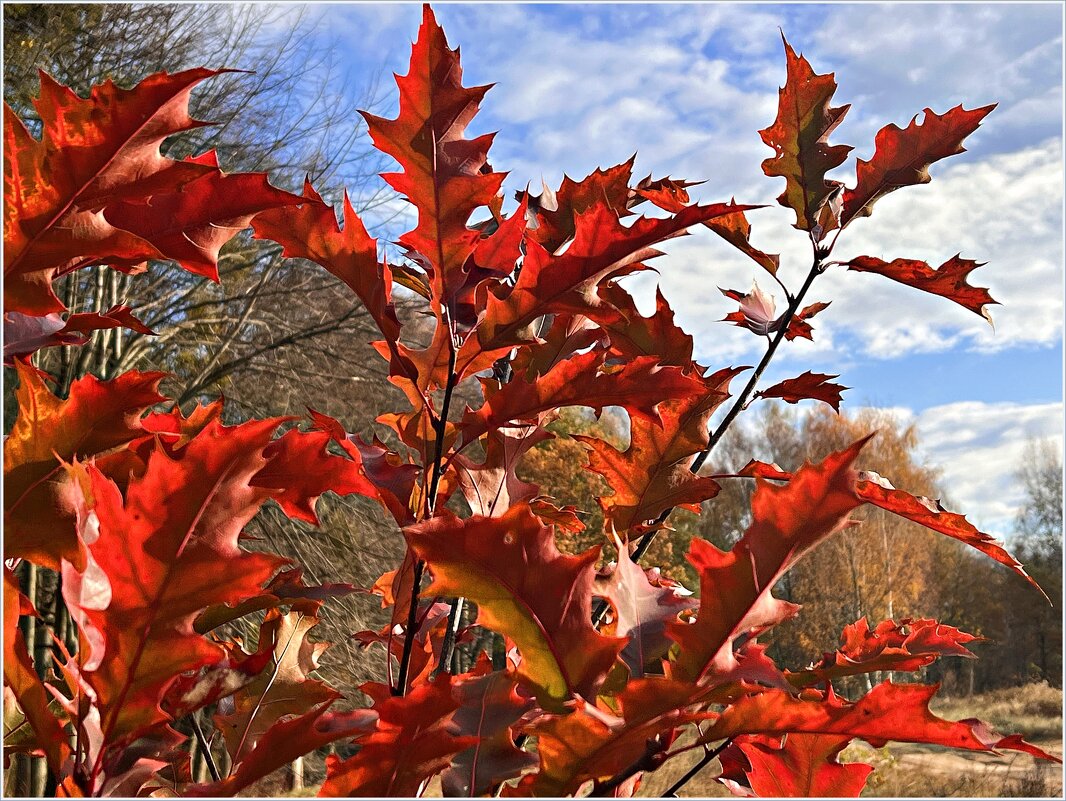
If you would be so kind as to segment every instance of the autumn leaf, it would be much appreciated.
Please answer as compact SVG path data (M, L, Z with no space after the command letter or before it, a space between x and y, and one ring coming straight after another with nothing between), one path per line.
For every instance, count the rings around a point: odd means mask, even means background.
M971 286L967 280L968 274L983 264L956 256L935 269L927 263L919 260L897 259L890 262L867 256L856 257L847 263L848 270L875 273L920 290L945 297L983 317L991 324L991 317L985 306L999 304L991 296L986 288Z
M841 225L846 226L856 217L869 216L877 199L901 187L930 182L929 168L931 164L944 158L965 152L961 142L979 127L980 122L997 106L993 104L968 111L959 105L940 116L927 107L922 125L917 124L917 114L904 130L893 124L881 128L875 138L875 151L870 161L858 160L856 166L856 186L844 191Z
M289 612L282 614L274 610L268 613L260 628L258 650L270 652L272 658L263 671L252 681L231 695L232 711L215 714L214 721L225 740L228 753L234 763L239 763L276 722L288 716L297 716L310 709L340 697L340 693L310 675L318 666L322 652L328 648L328 643L312 642L306 635L319 623L317 602L304 601L293 605Z
M937 686L883 682L854 703L844 700L831 689L827 691L807 690L800 698L784 690L768 689L743 696L727 707L715 723L706 727L697 741L712 742L742 734L784 734L793 733L846 736L851 739L863 739L878 748L889 741L932 744L972 751L1017 750L1056 762L1060 760L1014 735L1003 737L990 730L984 723L971 719L953 723L935 716L929 709L929 702L937 690Z
M517 466L524 454L539 443L552 438L552 434L537 425L492 428L485 436L485 454L482 462L477 462L465 455L456 456L455 461L460 486L473 515L493 517L502 515L515 503L532 500L539 492L538 486L520 480L516 472Z
M838 412L841 399L841 393L849 388L829 381L839 376L828 374L821 374L807 371L795 378L788 379L756 393L756 397L769 398L778 398L790 403L794 404L802 400L819 400L825 402Z
M323 797L366 797L415 796L422 782L445 769L455 756L478 742L477 736L454 734L449 720L460 704L453 694L452 677L444 673L434 681L420 684L403 696L386 698L373 705L378 717L377 727L359 740L360 750L355 756L343 761L333 754L326 758L327 777L318 794Z
M212 153L179 162L162 156L159 148L170 135L202 126L187 114L192 87L219 72L200 68L172 74L162 73L150 76L132 89L120 89L111 80L93 88L89 98L81 98L42 73L40 98L34 103L42 122L42 139L34 139L17 115L6 105L4 122L5 164L4 244L5 310L41 316L66 309L51 289L52 278L62 272L99 263L130 272L150 258L173 258L191 271L217 279L217 248L245 226L255 211L292 204L297 198L270 186L262 174L223 176Z
M218 782L185 788L185 794L194 797L229 797L250 786L256 781L291 763L295 760L317 749L338 741L361 737L373 731L378 719L377 712L365 709L342 712L326 711L333 702L329 701L312 709L300 716L276 723L260 737L256 747L246 754L230 775Z
M836 652L824 654L821 660L805 670L787 673L789 681L799 687L833 680L840 677L877 671L916 671L930 664L942 656L974 657L965 645L981 639L932 619L885 620L871 630L865 617L845 627L841 636L841 646Z
M656 410L661 402L674 398L685 398L701 391L703 382L673 367L660 367L656 357L637 357L617 368L605 367L603 352L590 351L572 357L558 364L542 376L531 382L515 379L490 395L477 411L467 410L460 425L463 444L471 442L493 428L533 417L546 410L573 405L588 406L598 410L610 405L625 406L631 415L655 422L660 418Z
M750 242L751 226L743 211L737 211L705 223L707 227L727 242L731 244L758 264L771 274L776 276L780 263L780 256L775 254L768 254L755 248Z
M61 463L98 456L146 434L140 420L147 408L165 399L156 391L164 373L127 372L108 382L88 375L73 382L65 401L55 396L32 367L17 363L19 385L15 395L20 412L4 445L5 558L23 558L57 571L63 559L80 568L84 566L82 548L77 534L73 503L67 496L69 484Z
M519 694L514 676L507 670L491 672L491 664L483 653L473 672L455 683L452 690L460 704L450 720L456 734L478 737L477 744L457 754L440 778L445 797L470 797L487 794L492 787L518 776L538 763L535 755L516 747L513 731L524 715L534 707L532 700Z
M82 668L98 699L104 744L124 741L167 719L157 704L172 676L215 663L225 656L222 648L197 634L193 627L195 616L212 604L236 604L255 595L285 561L270 554L242 552L237 543L242 529L271 493L248 483L266 463L263 454L279 421L267 419L228 429L212 422L174 458L159 449L150 456L145 474L130 481L124 499L116 486L93 467L87 467L91 496L86 498L96 539L88 545L89 555L100 575L90 584L82 583L70 562L63 563L64 595L82 633L82 649L88 649Z
M654 583L648 573L630 558L628 546L615 538L618 556L615 566L608 575L597 575L593 594L608 599L614 614L610 624L603 629L606 634L629 638L620 655L633 678L644 677L646 666L654 659L664 656L670 644L665 634L667 622L676 620L679 613L698 604L687 590L654 574Z
M677 659L671 666L672 675L694 681L713 680L732 674L738 665L731 643L745 633L753 636L793 616L799 607L772 597L771 590L783 574L810 549L848 524L848 514L862 503L854 491L855 473L852 464L866 440L861 440L846 450L831 454L820 465L805 464L785 486L776 486L758 478L752 501L752 524L729 552L723 552L705 540L693 538L688 559L700 575L701 603L695 623L668 623L667 633L681 648Z
M831 302L818 302L805 307L792 317L784 335L787 341L792 341L797 338L804 338L813 341L813 329L808 320L827 308Z
M814 233L817 240L839 225L835 219L825 220L821 215L833 195L840 193L841 184L825 179L826 173L844 162L852 148L844 145L828 145L828 137L840 123L850 106L833 107L829 105L837 87L833 74L817 75L804 57L798 56L783 37L787 63L786 84L780 89L778 113L774 124L759 132L763 142L775 150L777 155L765 160L762 165L765 175L786 178L786 188L777 201L797 214L795 228Z
M534 201L529 201L533 219L530 226L530 237L539 243L548 253L554 253L576 234L578 218L594 206L605 204L619 217L627 215L633 194L629 186L636 155L625 162L605 169L598 168L583 179L576 181L565 174L558 190L546 190ZM528 199L528 192L522 196Z
M894 488L888 481L875 473L861 473L855 489L862 500L969 545L1020 575L1047 597L1043 590L1026 572L1020 563L992 537L973 526L964 516L948 511L937 501L913 495L905 491Z
M124 327L142 334L153 335L153 331L134 316L128 306L116 305L101 313L89 312L69 315L65 320L57 313L37 317L29 316L14 311L4 312L4 363L11 366L13 357L25 357L42 348L65 345L79 346L88 343L92 331Z
M692 458L706 447L709 436L709 421L714 412L728 397L728 384L740 370L723 370L706 377L694 377L699 383L699 390L683 398L662 401L658 407L660 422L635 417L631 422L630 442L625 452L620 452L602 440L586 436L574 436L590 449L589 469L604 477L613 493L599 498L608 525L620 534L655 519L664 511L677 507L695 510L701 502L717 495L720 486L713 479L693 474L689 468Z
M399 163L403 172L384 174L384 179L418 209L418 225L399 239L402 245L421 257L429 277L435 309L445 307L465 283L467 261L481 234L466 225L475 209L489 205L501 187L504 174L492 172L487 163L488 150L493 138L491 134L466 140L465 132L489 86L464 88L458 50L449 49L444 33L427 3L417 39L413 46L408 74L396 77L400 100L398 116L393 121L364 112L374 145Z
M752 290L746 294L736 290L719 288L723 295L738 302L740 306L739 311L730 313L722 320L747 329L760 336L767 336L779 328L780 322L776 315L776 306L773 296L766 293L758 286L757 282L753 282Z
M389 266L378 259L376 240L370 237L345 193L343 201L343 230L339 226L333 208L324 203L308 180L304 187L302 201L298 207L263 211L251 220L257 238L273 240L282 245L282 255L287 258L300 258L315 262L344 282L362 302L386 339L395 341L399 336L400 326L392 301L392 274Z
M557 708L573 696L592 697L621 650L625 641L600 635L591 624L591 607L597 548L575 557L558 552L551 527L544 526L525 504L517 504L500 517L459 519L447 509L441 515L404 529L409 545L432 569L433 581L425 591L428 596L466 597L478 605L478 623L508 636L516 643L523 657L517 671L523 682L534 689L541 706Z
M535 340L527 326L545 314L563 312L593 316L604 303L591 289L612 275L642 266L644 262L661 254L654 246L685 231L692 226L752 207L729 204L694 205L686 207L678 214L665 218L639 217L628 226L623 226L616 211L606 201L599 201L575 217L575 235L565 250L554 254L533 240L528 242L522 270L512 290L500 289L499 295L489 289L485 301L485 315L478 327L478 346L485 351Z
M874 767L860 762L840 763L838 757L851 740L848 736L789 733L778 746L772 742L774 738L759 736L744 736L737 745L750 764L746 776L749 788L757 797L858 797Z

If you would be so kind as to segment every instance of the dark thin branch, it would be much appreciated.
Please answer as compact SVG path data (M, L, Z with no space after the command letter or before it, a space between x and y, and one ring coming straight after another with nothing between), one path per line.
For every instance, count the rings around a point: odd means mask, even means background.
M194 734L197 740L199 747L212 778L216 782L221 781L221 776L210 749L210 746L205 737L200 725L198 718L198 714L194 713L190 718Z
M733 742L731 737L715 748L707 751L700 761L688 771L676 782L664 792L663 797L678 797L677 792L682 788L715 759Z

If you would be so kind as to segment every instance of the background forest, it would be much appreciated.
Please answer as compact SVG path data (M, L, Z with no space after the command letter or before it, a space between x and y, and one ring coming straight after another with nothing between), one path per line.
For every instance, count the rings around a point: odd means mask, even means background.
M387 166L372 148L356 108L376 108L384 92L374 81L353 85L334 61L333 49L308 45L315 33L311 22L275 7L164 5L4 5L4 98L22 118L32 119L40 69L80 92L109 77L127 86L152 73L201 65L233 65L255 73L222 75L194 97L193 116L219 123L169 141L170 155L183 156L214 147L226 171L268 170L275 185L298 192L306 173L330 202L346 186L357 208L379 224L373 234L388 240L393 205L377 173ZM371 353L372 327L363 306L352 307L340 282L323 270L281 270L280 247L244 236L229 245L220 261L221 285L158 262L141 281L101 268L74 273L57 284L59 295L73 312L101 311L128 303L159 337L117 329L94 332L90 346L42 349L39 366L60 377L60 392L84 373L106 378L128 369L168 371L163 390L185 409L225 395L227 421L277 415L302 415L307 406L338 418L350 431L369 437L371 422L390 405L383 362ZM931 666L922 681L942 681L947 695L964 696L1038 681L1062 687L1062 609L1049 607L1015 575L955 542L869 506L864 524L827 543L790 574L778 595L804 605L804 617L775 631L771 654L789 664L836 646L840 629L865 615L872 620L933 617L986 638L975 660L948 660ZM792 472L806 460L818 460L876 428L882 433L868 447L870 462L891 466L893 483L934 499L945 495L936 466L921 461L918 429L871 407L843 412L768 404L722 441L705 473L738 470L753 453ZM271 551L298 556L311 580L369 587L403 556L403 541L378 507L366 499L328 497L319 504L322 526L313 530L268 507L249 528ZM1062 462L1054 444L1033 440L1014 469L1027 497L1008 546L1056 603L1062 598ZM623 447L618 412L597 419L574 412L556 422L559 436L534 448L519 474L591 519L585 534L562 539L561 547L575 552L596 543L598 476L584 469L586 448L565 433L595 433ZM670 531L656 541L651 561L690 588L697 585L683 557L690 537L703 537L722 547L732 545L749 523L747 482L731 482L697 514L675 510ZM341 686L359 685L381 661L369 659L352 634L382 624L378 598L357 592L326 606L318 637L334 642L319 670L324 679ZM22 586L59 637L73 638L52 573L23 564ZM47 666L50 643L29 618L26 639L40 666ZM11 424L11 377L5 369L5 433ZM283 13L285 36L262 36ZM418 329L408 310L404 325Z

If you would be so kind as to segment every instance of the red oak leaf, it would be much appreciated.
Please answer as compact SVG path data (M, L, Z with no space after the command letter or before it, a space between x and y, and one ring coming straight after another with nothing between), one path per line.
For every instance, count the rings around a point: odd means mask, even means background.
M820 312L825 310L832 302L818 302L805 307L792 318L785 333L785 339L791 341L797 338L805 338L813 341L812 331L812 327L807 321Z
M315 262L343 281L363 303L387 340L394 341L398 338L400 327L392 301L392 274L388 265L378 260L376 240L370 237L345 193L343 204L343 230L339 226L333 208L324 203L309 181L305 183L303 201L298 207L261 212L251 222L257 238L274 240L283 246L282 255L288 258L302 258Z
M796 229L814 232L818 240L839 225L833 214L823 217L823 211L842 187L839 182L826 180L826 173L844 162L852 148L844 145L828 145L828 138L843 119L850 106L833 107L829 105L837 87L832 73L817 75L804 57L798 55L783 38L787 63L787 79L779 94L778 115L773 125L759 132L763 142L775 150L777 154L762 163L764 174L786 178L786 188L777 201L797 213Z
M862 739L878 747L889 741L933 744L972 751L1016 750L1054 761L1061 761L1015 736L1001 737L979 721L971 720L952 722L939 718L929 711L928 703L939 687L883 682L856 702L849 702L836 695L831 689L827 692L808 689L801 698L787 691L770 689L743 696L730 705L713 725L705 727L698 741L711 742L743 734L780 734L796 733L845 736L851 739Z
M985 288L971 286L967 280L968 274L983 264L956 256L935 269L926 262L899 258L889 263L866 255L848 261L847 266L852 271L876 273L911 287L947 298L992 322L990 315L985 306L998 304Z
M754 736L742 738L737 745L746 758L750 767L746 772L747 783L754 795L761 797L811 797L815 798L858 797L874 767L861 763L840 763L838 757L851 740L847 736L792 733L785 735L780 745L772 743L774 738Z
M485 459L479 463L464 455L456 456L455 462L460 486L473 514L479 516L495 517L503 514L515 503L532 500L539 493L539 488L518 478L516 471L519 462L524 454L537 444L553 437L551 433L538 426L516 426L491 429L485 436Z
M530 236L535 240L549 253L555 253L562 245L575 236L578 218L592 207L604 203L619 217L627 216L633 192L629 187L635 155L624 163L605 169L597 169L582 180L576 181L565 175L558 190L553 191L545 189L539 198L530 200L531 217Z
M455 296L466 283L467 260L479 241L480 232L466 225L475 209L492 204L505 175L492 172L487 163L488 150L493 138L491 134L468 140L463 136L489 86L464 88L458 50L449 49L445 36L427 3L417 41L413 46L408 74L396 77L400 98L398 117L392 121L364 112L375 147L396 159L403 171L383 176L393 188L405 196L418 210L418 225L399 239L401 244L421 257L430 279L434 304L437 311Z
M328 712L331 701L312 709L301 716L276 723L260 737L256 747L247 753L231 774L219 782L185 788L185 794L194 797L230 797L262 778L312 751L340 740L356 738L372 732L379 717L373 710L362 709L345 712Z
M165 374L128 372L110 381L102 381L90 375L74 381L65 401L53 395L33 368L17 362L19 386L15 393L20 412L4 444L5 558L23 558L58 571L61 560L68 560L80 569L84 564L82 548L77 534L73 502L66 496L70 485L60 463L89 458L122 446L146 434L140 419L147 408L165 399L156 390Z
M491 664L483 653L473 676L461 679L452 687L459 705L451 720L457 734L469 734L478 738L478 744L457 754L441 777L442 788L446 797L471 797L487 794L491 788L522 773L537 764L536 756L515 746L513 732L526 712L533 708L532 700L519 695L514 676L508 671L491 672Z
M921 497L893 488L889 482L874 473L861 473L855 489L862 500L962 542L978 550L998 562L1006 566L1027 580L1042 593L1044 592L1026 572L1020 563L991 536L978 530L961 515L947 511L936 501Z
M678 658L672 665L673 675L698 681L732 673L737 666L732 643L741 634L755 635L794 615L798 607L774 598L770 591L785 571L814 546L847 525L849 513L862 503L854 491L855 473L852 465L866 439L830 456L818 465L805 464L785 486L776 486L758 478L752 501L753 523L729 552L723 552L705 540L693 538L688 558L700 575L701 603L695 623L669 623L667 634L681 646Z
M771 398L780 398L786 402L794 404L802 400L810 399L823 401L839 412L839 405L841 401L841 393L849 388L829 381L837 375L813 373L809 370L797 377L785 380L771 387L756 393L756 397Z
M689 469L692 458L706 447L709 436L709 420L718 406L728 398L728 384L740 370L722 370L705 378L694 376L700 389L682 398L662 401L658 408L660 421L632 418L630 444L623 453L598 438L574 436L590 448L589 469L604 476L613 493L599 499L608 526L619 532L625 532L657 518L662 512L676 507L697 510L700 503L718 494L719 486L712 478L696 476Z
M858 160L856 166L856 186L844 191L841 225L846 226L854 217L869 216L876 200L888 193L905 186L922 184L930 182L929 165L947 157L965 152L961 142L979 127L980 122L996 107L992 105L967 111L960 105L939 116L927 107L922 125L917 124L917 114L905 130L891 124L881 129L875 137L875 152L869 161Z
M160 147L168 136L203 125L188 116L188 102L193 86L218 73L204 68L150 76L132 89L121 89L110 81L95 87L88 98L81 98L42 73L40 98L35 103L42 122L42 140L35 140L11 109L5 106L4 134L5 148L5 309L37 316L65 310L50 286L56 274L99 263L130 272L150 258L174 258L191 271L217 278L215 261L218 246L243 228L255 211L292 204L297 198L268 185L264 175L223 176L212 154L179 162L161 156Z
M706 226L726 241L748 256L772 275L776 275L780 262L780 256L775 254L767 254L752 246L749 240L751 227L743 211L738 211L707 222Z
M689 397L704 390L702 381L674 367L661 367L655 357L638 357L617 368L604 367L604 353L592 351L566 359L532 382L515 379L489 395L478 411L467 410L461 424L463 444L471 442L490 430L512 422L529 419L544 411L565 406L578 405L601 409L605 406L625 406L632 416L658 422L657 406L665 400Z
M645 666L655 659L664 656L670 644L665 634L667 622L676 620L679 613L698 604L688 591L676 583L662 581L657 574L640 568L630 557L628 546L615 538L618 551L618 560L613 570L607 575L597 575L593 593L608 600L613 611L613 621L602 629L609 635L627 637L628 641L620 656L629 669L630 675L636 679L644 676ZM655 580L649 581L649 573Z
M359 739L360 749L356 755L344 761L333 755L326 758L327 777L318 795L328 797L366 797L415 796L422 782L445 769L455 756L478 742L477 736L461 736L453 733L450 719L460 704L453 691L451 675L443 674L434 681L420 684L403 696L386 698L375 703L373 710L378 716L377 726L373 731Z
M805 670L788 673L788 679L793 685L802 687L846 676L877 671L916 671L930 664L942 656L956 656L972 658L973 654L964 646L979 638L931 619L883 621L871 631L865 617L843 629L840 648L836 652L824 654L820 662Z
M615 660L625 641L600 635L590 623L593 583L598 547L577 556L565 556L557 550L551 528L543 525L526 504L517 504L500 517L460 519L446 509L442 515L406 528L404 533L412 549L427 562L433 573L433 583L424 591L427 596L466 597L478 604L478 623L512 637L523 657L517 671L522 681L534 689L542 707L557 707L575 695L591 698Z
M25 357L42 348L63 345L82 345L88 343L91 331L124 327L146 335L154 335L153 331L132 315L130 307L123 305L116 305L102 313L81 313L69 315L64 321L57 312L36 318L11 311L4 313L4 362L10 366L14 357Z

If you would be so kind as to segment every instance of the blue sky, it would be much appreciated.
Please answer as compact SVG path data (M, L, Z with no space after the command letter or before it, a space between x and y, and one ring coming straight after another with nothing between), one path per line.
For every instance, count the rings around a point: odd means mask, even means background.
M834 301L815 321L815 343L798 342L781 353L767 378L777 380L810 369L841 374L846 404L887 406L919 426L930 460L944 469L944 486L961 511L994 532L1007 533L1020 498L1011 478L1027 438L1051 436L1062 443L1063 311L1062 5L1035 4L450 4L434 6L452 44L461 46L466 84L495 83L470 131L499 131L491 158L494 168L510 172L509 191L615 164L637 152L636 173L707 181L694 192L700 200L771 204L751 214L754 244L782 255L782 277L797 288L810 262L809 245L790 225L791 214L774 203L783 181L763 176L759 163L770 154L756 132L773 120L785 68L779 28L819 72L837 72L837 101L853 107L830 141L855 145L853 156L869 158L877 129L891 121L902 126L927 106L940 113L962 102L967 108L995 102L1000 105L967 142L968 152L933 166L933 183L901 191L880 201L871 218L858 221L842 236L833 257L921 258L939 264L956 254L988 263L971 277L1004 305L992 308L996 329L963 308L871 275L829 272L814 287L809 299ZM629 284L648 308L657 282L677 310L679 323L696 337L699 360L712 367L755 362L764 344L744 330L716 322L733 308L715 286L747 289L756 278L766 291L774 287L751 262L707 232L670 243L657 268ZM321 7L322 38L339 48L357 85L374 73L406 72L409 47L421 17L419 4L360 4ZM386 112L395 108L394 86L384 79ZM853 158L832 176L851 183Z

